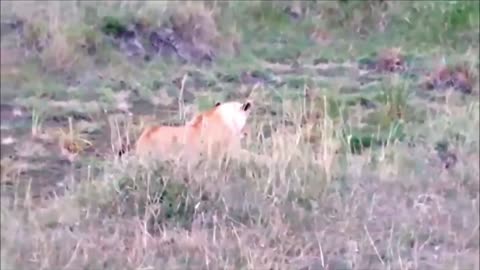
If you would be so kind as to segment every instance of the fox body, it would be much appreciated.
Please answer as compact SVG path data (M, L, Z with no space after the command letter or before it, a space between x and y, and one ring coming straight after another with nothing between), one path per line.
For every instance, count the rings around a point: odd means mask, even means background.
M234 148L239 146L240 140L243 136L244 129L251 109L251 103L247 101L244 103L234 101L223 103L218 103L212 108L193 117L189 122L182 126L151 126L145 129L137 140L135 147L136 154L141 157L168 158L182 156L186 155L190 157L197 154L204 155L221 154Z

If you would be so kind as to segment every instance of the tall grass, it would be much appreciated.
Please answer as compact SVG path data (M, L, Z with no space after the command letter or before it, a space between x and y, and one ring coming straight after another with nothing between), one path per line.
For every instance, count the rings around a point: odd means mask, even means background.
M2 183L1 212L1 269L423 269L478 269L479 235L479 103L474 94L466 97L450 87L444 92L422 92L414 81L425 68L435 69L441 61L439 56L448 55L448 65L461 57L467 59L473 78L478 79L478 1L435 2L367 1L185 1L70 1L66 2L2 1L2 93L2 102L42 107L41 116L34 110L26 134L13 134L20 143L13 146L15 155L8 159L2 155ZM161 108L176 108L170 117L183 122L189 108L186 96L205 107L220 97L227 99L245 98L248 86L240 85L242 75L254 77L254 73L269 83L253 94L255 111L248 123L250 131L241 151L232 155L230 163L219 166L217 160L205 160L193 168L177 162L160 163L147 169L139 165L134 155L117 158L117 145L123 135L132 141L146 120L137 125L119 113L134 93L155 104L152 116ZM136 24L153 29L165 27L173 30L183 38L219 53L211 66L198 66L163 59L150 62L129 57L116 48L111 33ZM326 57L324 66L336 65L335 61L345 60L349 66L358 59L388 47L399 47L413 58L432 62L413 69L415 74L382 74L382 80L365 88L359 87L349 96L341 91L344 82L332 76L325 85L320 86L315 60ZM75 162L70 161L68 174L49 197L37 197L41 175L68 148L75 148ZM51 117L73 112L89 113L93 137L85 139L78 121L69 116L68 130L53 139L45 135L57 124ZM82 153L96 147L93 136L98 145L107 144L100 156L90 161L82 158ZM55 159L46 154L25 159L29 151L35 152L40 140L46 140L44 148L52 151ZM371 75L367 71L355 69L345 77ZM135 100L135 109L146 112L148 103ZM16 174L18 167L31 169L38 174ZM356 103L359 97L372 103L371 107ZM331 43L311 39L324 34ZM168 122L170 115L164 114L157 122ZM79 109L86 102L96 108Z

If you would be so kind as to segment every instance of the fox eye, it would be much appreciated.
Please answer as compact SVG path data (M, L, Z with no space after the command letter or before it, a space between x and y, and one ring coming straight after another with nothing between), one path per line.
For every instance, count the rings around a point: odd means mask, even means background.
M221 102L217 102L215 105L215 107L219 107L217 106L221 105Z

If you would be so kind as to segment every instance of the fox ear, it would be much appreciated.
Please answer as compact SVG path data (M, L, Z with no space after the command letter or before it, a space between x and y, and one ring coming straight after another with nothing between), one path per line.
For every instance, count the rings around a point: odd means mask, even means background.
M243 111L247 111L251 106L251 103L247 101L247 102L243 104L241 108Z
M219 107L217 106L221 105L221 102L216 102L215 105L215 107Z

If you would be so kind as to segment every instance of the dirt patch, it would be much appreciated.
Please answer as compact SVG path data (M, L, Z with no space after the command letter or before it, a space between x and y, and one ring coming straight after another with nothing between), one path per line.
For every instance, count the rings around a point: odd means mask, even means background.
M30 114L24 107L7 104L0 104L0 134L1 146L0 144L1 157L7 157L14 153L14 146L19 139L24 134L31 131L32 123L32 119Z
M65 181L69 179L81 180L80 176L84 170L80 164L90 159L97 159L105 157L111 152L110 129L105 127L106 123L96 118L95 122L89 117L80 119L72 118L74 132L73 137L74 141L61 140L69 137L69 119L65 117L50 117L44 120L35 132L32 131L32 118L30 113L23 107L7 104L0 104L2 129L1 136L2 185L6 185L3 194L12 196L28 192L34 197L42 197L61 192L66 185ZM90 142L86 145L78 142ZM72 147L74 146L89 146L87 147Z
M328 63L326 68L317 68L316 70L318 75L325 77L332 77L343 76L347 75L353 71L355 71L350 68L345 66L334 66L328 67Z
M31 115L26 108L19 106L4 103L0 105L0 117L2 128L1 130L8 129L14 125L16 126L23 125L28 125L31 120Z
M51 143L45 143L37 139L32 139L28 136L24 136L13 145L4 153L4 149L2 149L2 184L15 187L14 190L8 188L6 195L15 195L7 192L8 190L25 195L28 191L33 197L44 196L61 186L57 185L62 182L68 173L71 164L55 151L55 145Z

